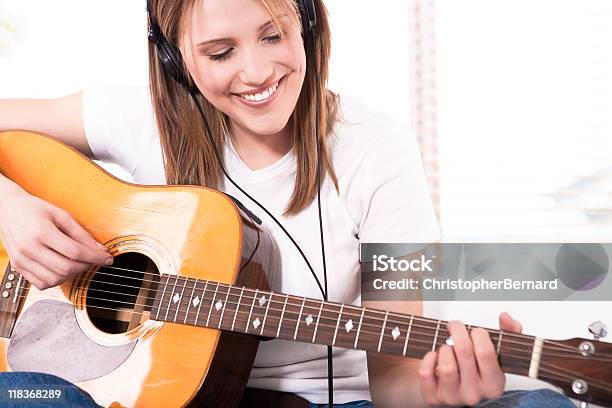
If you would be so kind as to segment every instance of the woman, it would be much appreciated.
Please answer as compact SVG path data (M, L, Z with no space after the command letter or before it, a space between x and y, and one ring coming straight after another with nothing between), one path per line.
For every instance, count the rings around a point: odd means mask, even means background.
M296 239L321 276L317 218L316 144L311 125L316 115L324 178L320 192L329 276L329 300L360 304L358 247L361 242L435 241L440 238L420 162L417 145L406 129L387 117L369 112L361 103L335 95L326 89L331 36L322 0L315 1L317 22L312 33L302 32L302 22L293 0L152 0L149 7L153 31L150 37L150 90L121 87L87 91L52 101L3 101L0 105L0 128L27 128L52 135L93 158L116 162L142 184L199 184L218 188L237 197L269 225L282 257L282 275L271 282L273 290L312 297L321 297L317 286L288 238L224 176L216 158L217 149L230 176L274 214ZM505 379L485 330L467 331L459 321L448 325L456 345L428 353L421 362L349 350L334 350L334 402L344 406L375 406L385 407L452 406L475 405L485 399L501 398L483 406L547 406L571 406L562 396L546 391L502 395ZM3 200L0 233L14 266L38 288L57 285L92 264L103 264L109 256L68 214L26 193L4 177L0 187L13 199ZM275 340L262 343L247 387L295 393L315 406L327 403L327 363L325 347ZM174 74L163 67L159 56L161 40L178 45L184 64ZM421 302L362 302L366 305L407 313L422 314ZM502 329L519 332L521 325L506 314L499 317ZM210 131L199 116L196 103L201 103Z

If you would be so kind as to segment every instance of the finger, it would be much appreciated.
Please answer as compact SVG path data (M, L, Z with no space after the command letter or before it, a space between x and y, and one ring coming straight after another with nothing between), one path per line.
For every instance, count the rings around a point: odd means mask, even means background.
M21 260L17 271L21 273L26 279L34 284L38 289L43 290L51 287L56 286L66 280L62 276L50 270L43 265L32 259L25 258Z
M40 290L45 289L47 286L44 282L30 271L23 267L13 267L13 270L17 272L23 276L26 280L32 284L37 288Z
M112 259L108 252L83 244L72 239L56 228L51 228L45 236L44 244L70 260L92 264L105 264L106 260Z
M499 397L503 391L505 383L505 377L503 372L500 367L496 350L490 338L489 333L484 329L479 328L472 330L471 335L481 380L481 392L484 397L490 399Z
M38 252L37 262L38 262L44 265L53 272L61 275L66 278L71 277L89 268L90 264L78 261L74 261L47 247L42 247Z
M426 402L431 405L439 405L440 401L438 397L438 382L435 375L435 370L439 353L429 351L423 358L419 370L419 376L421 392Z
M452 349L457 361L461 394L469 405L474 405L480 401L480 379L474 353L474 346L470 337L463 323L456 321L450 321L448 325L449 332L453 340L453 345Z
M521 323L517 320L513 319L508 313L504 312L500 314L499 319L500 328L505 331L508 331L518 333L522 333L523 328Z
M456 359L453 351L451 347L447 345L440 346L438 353L438 361L436 370L439 383L439 391L444 402L450 405L454 405L460 402L460 392L459 374Z
M97 245L97 241L67 212L60 209L58 209L53 213L53 219L58 226L64 233L80 243L87 245L93 248L101 248Z

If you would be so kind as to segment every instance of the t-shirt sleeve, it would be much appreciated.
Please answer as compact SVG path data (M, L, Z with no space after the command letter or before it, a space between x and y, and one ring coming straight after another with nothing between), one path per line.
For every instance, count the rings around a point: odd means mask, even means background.
M85 134L95 159L107 162L115 163L131 174L148 151L152 144L152 135L156 134L151 102L147 86L115 85L88 89L83 92L83 118Z
M389 242L435 242L441 237L422 163L418 144L416 138L407 125L397 122L385 127L379 131L385 132L374 142L361 163L357 176L361 187L360 202L361 215L359 219L358 234L360 243Z

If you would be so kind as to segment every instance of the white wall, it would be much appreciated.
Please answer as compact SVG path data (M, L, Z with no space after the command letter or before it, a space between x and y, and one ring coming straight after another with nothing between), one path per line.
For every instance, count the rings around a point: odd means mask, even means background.
M51 97L64 95L91 86L108 83L147 83L145 0L2 0L0 4L0 20L4 8L26 24L24 42L17 45L9 58L0 58L0 97ZM376 7L371 7L372 3L364 0L328 0L327 5L330 15L333 39L333 46L330 77L330 88L360 98L374 108L408 121L409 104L407 96L409 92L408 47L408 2L403 0L379 0Z

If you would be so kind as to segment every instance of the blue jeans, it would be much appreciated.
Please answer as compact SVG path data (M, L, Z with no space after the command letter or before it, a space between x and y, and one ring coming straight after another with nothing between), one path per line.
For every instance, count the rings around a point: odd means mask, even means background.
M41 408L45 407L70 408L100 408L87 393L71 383L58 377L46 374L26 372L0 372L0 407L5 408Z
M0 407L7 408L41 408L48 407L69 408L100 408L87 393L70 383L58 377L46 374L22 372L12 372L8 373L0 372ZM552 390L543 389L532 391L508 391L499 399L486 401L476 406L480 408L575 408L574 404L565 396ZM361 400L342 404L333 404L338 408L374 408L370 401ZM328 404L317 404L311 403L309 408L328 408Z
M489 400L481 403L476 406L478 408L575 408L575 405L564 395L548 389L542 389L531 391L506 391L503 396L495 400ZM369 401L361 400L340 404L334 404L334 407L341 408L373 408L373 404ZM328 408L328 404L317 404L311 403L309 408Z

